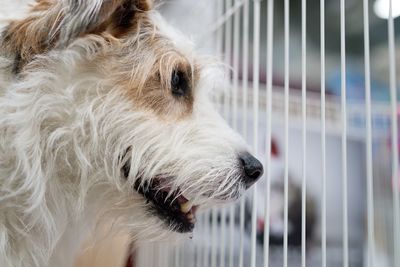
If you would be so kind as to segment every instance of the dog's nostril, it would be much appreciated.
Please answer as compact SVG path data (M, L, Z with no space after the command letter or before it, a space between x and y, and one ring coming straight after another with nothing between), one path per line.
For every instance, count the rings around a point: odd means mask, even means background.
M258 160L249 153L245 152L240 155L240 160L242 164L244 172L244 181L247 186L251 186L254 183L262 176L263 172L263 166L259 160Z
M248 173L246 174L249 176L253 179L258 179L261 175L261 171L257 170L256 171Z

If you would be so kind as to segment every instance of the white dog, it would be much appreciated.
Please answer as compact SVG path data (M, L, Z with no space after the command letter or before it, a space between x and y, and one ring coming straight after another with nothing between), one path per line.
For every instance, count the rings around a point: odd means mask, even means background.
M81 240L85 238L88 231L103 221L111 219L115 229L127 229L135 240L169 237L191 232L194 226L196 210L217 203L236 199L262 175L262 164L248 153L242 140L227 125L214 109L207 95L221 75L213 75L215 68L194 53L189 43L167 26L152 8L151 0L37 0L23 16L8 23L2 30L0 45L0 267L58 267L71 265Z

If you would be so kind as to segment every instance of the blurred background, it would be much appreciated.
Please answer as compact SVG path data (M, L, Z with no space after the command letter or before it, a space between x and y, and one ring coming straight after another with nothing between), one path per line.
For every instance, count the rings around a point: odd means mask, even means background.
M302 83L301 0L290 0L290 54L289 143L286 151L284 140L284 43L284 1L275 1L274 7L272 93L272 130L271 161L271 194L267 197L265 176L258 185L255 199L249 191L244 201L229 207L224 207L201 214L193 239L189 240L182 246L176 246L163 242L156 244L140 244L131 258L133 266L143 267L160 266L250 266L252 250L251 241L252 231L256 231L256 266L263 266L265 220L269 220L269 266L283 266L283 215L284 197L283 182L285 166L284 155L288 152L289 190L289 243L288 266L301 266L301 188L303 168L301 96ZM323 206L322 183L323 167L321 141L321 81L320 0L307 0L306 10L307 14L307 62L306 66L307 116L306 187L307 191L306 236L306 254L307 266L322 266L321 242L326 228L326 255L327 266L343 266L343 227L342 142L341 98L340 0L325 0L326 80L326 227L321 222ZM266 112L267 52L267 1L261 1L259 81L253 81L254 1L226 0L173 0L157 2L158 10L165 16L166 20L192 39L200 52L219 58L227 65L234 65L230 78L230 84L223 94L215 96L216 101L225 117L246 139L250 145L254 143L254 123L258 128L257 150L259 159L265 163L267 159L267 116ZM393 192L400 187L399 175L392 176L392 166L399 163L392 161L390 88L389 79L390 71L388 41L389 0L369 0L369 18L371 65L373 187L375 261L373 266L396 266L394 246L397 226L393 224L394 219ZM345 4L346 20L346 71L347 111L346 115L347 129L345 133L347 144L347 206L348 226L349 266L367 266L367 190L365 86L363 0L346 0ZM126 240L119 239L110 243L124 244L120 253L100 253L94 248L80 260L82 266L102 266L106 261L101 259L106 254L118 255L118 260L125 259ZM400 19L400 1L393 1L396 65L400 62ZM253 85L259 82L259 120L255 123L253 115ZM265 217L265 200L270 202L270 218ZM256 229L251 227L252 214L256 211ZM252 211L253 200L257 201L257 209ZM122 266L125 260L115 265L104 266ZM234 98L232 90L236 90L238 97ZM246 17L250 23L244 28ZM397 66L396 77L400 71ZM397 91L399 82L396 78Z

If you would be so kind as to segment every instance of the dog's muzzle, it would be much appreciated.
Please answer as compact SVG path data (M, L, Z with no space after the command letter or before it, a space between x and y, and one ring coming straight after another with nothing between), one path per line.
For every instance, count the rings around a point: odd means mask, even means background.
M154 177L151 179L141 179L140 177L136 177L133 187L134 191L143 196L147 204L149 204L149 210L156 216L163 220L170 229L177 232L182 233L192 232L194 228L196 220L196 212L199 208L181 194L182 193L179 188L172 189L165 181L172 181L174 177L159 177ZM239 154L238 160L241 171L241 177L240 181L244 186L247 189L253 185L263 174L263 167L261 163L247 151L243 153ZM121 170L125 178L129 178L130 166L129 160L127 161ZM227 199L219 199L225 201L232 200L232 198Z

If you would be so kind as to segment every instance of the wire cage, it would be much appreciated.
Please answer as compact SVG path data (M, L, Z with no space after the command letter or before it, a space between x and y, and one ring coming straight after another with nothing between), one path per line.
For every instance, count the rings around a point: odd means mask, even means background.
M198 222L192 238L177 247L165 242L142 244L138 250L135 267L170 266L222 267L291 266L400 266L399 149L397 79L396 35L400 27L398 17L399 2L391 0L342 0L338 1L320 0L275 1L271 0L218 0L214 1L179 1L174 5L170 3L160 7L167 17L176 18L172 13L186 11L188 21L184 23L177 21L190 34L196 32L203 49L221 60L232 69L229 79L230 85L216 101L224 117L246 140L254 153L265 165L265 176L238 202L204 212L197 217ZM201 18L202 23L195 19L194 14Z

